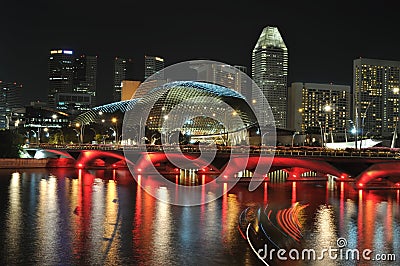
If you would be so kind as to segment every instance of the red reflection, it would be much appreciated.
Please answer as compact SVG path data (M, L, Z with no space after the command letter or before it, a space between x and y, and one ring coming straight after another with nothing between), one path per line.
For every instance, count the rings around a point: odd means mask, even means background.
M228 204L228 198L227 200L228 195L227 191L227 183L223 183L223 189L222 208L222 212L221 216L222 220L221 222L222 226L221 235L224 236L226 235L227 231L227 226L228 228L227 222Z
M295 204L297 202L296 187L296 182L293 182L292 185L292 204Z
M363 218L364 218L363 212L364 214L363 203L363 190L359 190L358 212L357 223L358 234L357 232L358 239L358 243L357 244L360 251L363 247L364 233L364 222ZM373 233L372 231L371 233Z
M264 204L266 207L268 200L268 183L266 182L264 182Z
M85 247L87 242L89 238L89 233L91 226L91 221L90 217L92 201L92 191L94 176L79 168L78 173L78 183L77 204L73 212L75 216L76 224L74 238L74 254L79 256L79 253L82 252L80 248L75 248L76 247Z

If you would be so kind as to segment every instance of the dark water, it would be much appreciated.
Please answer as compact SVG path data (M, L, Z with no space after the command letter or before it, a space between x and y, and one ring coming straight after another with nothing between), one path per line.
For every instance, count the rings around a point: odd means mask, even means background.
M385 191L354 191L349 184L338 184L326 182L265 183L253 192L248 192L246 184L238 184L221 198L208 204L195 207L183 207L170 205L157 200L142 190L126 170L93 171L58 169L54 170L36 169L16 172L5 170L0 170L0 247L1 265L208 265L257 265L261 263L239 231L238 220L242 211L248 207L255 209L269 207L276 210L287 208L297 203L307 205L301 213L300 223L303 227L303 237L300 243L303 247L319 249L324 246L336 246L337 237L345 237L349 247L372 249L376 253L397 253L397 261L384 264L335 261L314 261L305 263L312 265L400 265L400 199L399 190ZM303 265L303 263L291 261L289 265ZM168 191L160 187L160 192L168 195Z

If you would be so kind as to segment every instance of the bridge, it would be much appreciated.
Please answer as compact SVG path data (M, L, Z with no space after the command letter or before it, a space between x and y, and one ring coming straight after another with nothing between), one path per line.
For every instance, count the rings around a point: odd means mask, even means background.
M169 145L160 146L156 145L130 146L108 145L56 145L42 144L38 146L32 146L25 149L26 153L35 158L58 158L65 161L69 167L83 168L106 167L113 168L131 166L135 174L148 173L157 169L157 171L166 173L180 171L170 161L183 161L187 162L184 168L212 175L223 175L228 178L238 178L248 175L269 180L278 174L283 175L286 180L322 180L331 177L338 181L353 181L358 189L388 188L395 189L400 189L400 152L395 149L360 149L334 150L318 148L298 147L234 146L231 147L223 146ZM200 157L202 153L215 153L214 158L210 164ZM268 172L257 171L257 165L271 165ZM244 167L247 173L242 173ZM129 153L128 159L124 156Z

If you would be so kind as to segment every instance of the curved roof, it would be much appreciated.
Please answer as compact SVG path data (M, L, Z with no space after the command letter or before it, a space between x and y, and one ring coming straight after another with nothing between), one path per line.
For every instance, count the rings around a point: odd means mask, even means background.
M245 101L245 97L239 93L231 89L218 85L205 82L191 81L174 81L155 88L150 91L142 98L133 99L129 100L111 103L104 105L95 107L91 110L80 115L74 120L83 124L87 124L100 120L100 113L111 113L120 112L124 113L137 107L141 110L140 106L145 106L149 103L153 102L154 106L152 110L152 114L158 114L155 116L160 117L162 111L168 112L177 104L182 101L190 99L194 97L199 101L204 101L204 104L210 104L206 97L212 97L216 99L220 102L224 102L234 107L245 120L249 122L252 121L253 113L242 103ZM156 105L153 101L157 101Z
M176 82L171 82L163 85L163 86L152 89L149 93L150 94L159 90L167 89L171 88L180 87L193 88L202 90L208 93L215 94L216 96L229 97L233 97L238 98L245 99L244 96L237 92L229 88L214 84L205 82L193 81L174 81Z

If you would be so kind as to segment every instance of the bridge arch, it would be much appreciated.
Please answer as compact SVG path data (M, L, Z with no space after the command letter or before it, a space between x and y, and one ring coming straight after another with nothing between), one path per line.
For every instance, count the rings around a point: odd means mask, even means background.
M364 186L371 182L371 181L386 177L395 176L400 177L400 164L397 162L390 162L386 163L377 163L371 166L365 170L358 176L357 175L356 179L358 186ZM395 183L398 184L400 183Z
M177 153L169 153L167 158L167 154L163 153L151 152L143 153L136 163L134 172L138 173L143 172L149 171L153 167L159 163L164 163L169 162L168 157L172 159L177 160L184 157L185 160L195 160L197 161L192 163L189 161L186 166L186 169L203 169L206 167L214 171L219 172L217 168L207 162L203 160L199 160L196 156L186 154L184 155Z
M244 157L239 157L231 158L229 162L229 169L225 169L228 164L227 162L221 170L225 170L227 174L232 175L242 170L243 170L243 165L246 164L245 169L248 170L254 170L259 163L266 164L270 164L272 170L287 169L296 169L300 178L302 173L312 171L328 174L338 177L347 177L347 174L339 170L330 164L324 161L316 160L294 158L284 157L279 157L265 156L261 157L257 156L250 156L248 159ZM256 175L264 175L268 173L259 173Z
M75 166L79 168L83 168L88 165L91 161L92 162L97 159L104 158L110 158L114 159L114 162L122 160L126 162L128 164L134 165L134 163L126 158L124 155L110 151L94 150L82 150L80 153L79 157L77 158Z

